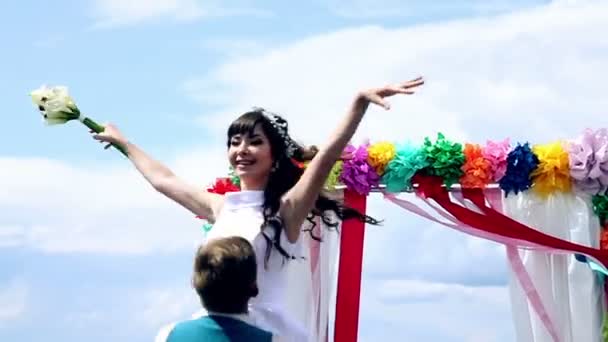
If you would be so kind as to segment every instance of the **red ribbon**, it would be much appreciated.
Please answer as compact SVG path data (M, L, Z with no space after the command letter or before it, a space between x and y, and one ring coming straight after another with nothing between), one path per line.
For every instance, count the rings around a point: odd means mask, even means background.
M435 200L440 206L462 222L470 226L478 229L514 239L523 240L552 249L557 250L583 254L594 258L608 268L608 251L604 251L580 245L548 235L514 220L498 212L490 207L486 204L485 197L481 189L462 189L463 197L472 201L484 214L481 214L452 202L447 189L443 188L441 179L433 176L417 176L414 181L419 184L418 192L421 196Z

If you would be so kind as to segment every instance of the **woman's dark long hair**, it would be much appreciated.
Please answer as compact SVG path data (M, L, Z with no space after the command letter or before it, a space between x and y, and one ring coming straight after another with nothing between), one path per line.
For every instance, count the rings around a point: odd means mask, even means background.
M262 109L256 109L242 115L231 124L228 130L228 147L232 137L239 134L252 134L256 126L260 125L269 142L274 163L264 194L263 213L264 221L261 227L271 226L274 231L274 237L263 234L269 244L264 257L267 263L274 246L281 255L290 259L294 259L280 246L280 238L283 228L282 220L277 214L279 209L281 197L294 186L305 171L292 161L303 162L311 160L317 152L317 147L305 148L299 145L292 158L287 155L287 148L285 140L280 136L279 132L264 113ZM313 229L316 225L314 219L318 216L329 229L337 229L341 220L355 219L369 224L378 225L379 221L354 209L345 206L338 201L320 193L311 212L306 219L312 224L312 228L306 229L313 238L320 241L320 237L313 235ZM277 118L285 125L285 130L287 133L287 123L281 117Z

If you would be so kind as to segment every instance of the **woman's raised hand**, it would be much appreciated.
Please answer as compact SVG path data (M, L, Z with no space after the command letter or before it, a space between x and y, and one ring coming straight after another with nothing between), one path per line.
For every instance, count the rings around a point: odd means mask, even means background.
M422 77L419 77L399 84L385 86L385 87L369 89L359 93L359 99L360 99L373 103L382 107L386 109L386 110L390 109L390 104L384 99L398 94L402 94L409 95L414 94L416 88L424 84L424 81Z
M111 124L104 124L104 131L100 133L90 132L93 134L93 138L101 143L109 143L104 147L107 149L113 144L121 146L125 146L128 141L126 138L115 125Z

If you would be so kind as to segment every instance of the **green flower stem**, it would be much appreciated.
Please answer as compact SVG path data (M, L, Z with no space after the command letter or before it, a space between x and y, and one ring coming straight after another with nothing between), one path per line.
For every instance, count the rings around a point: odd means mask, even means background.
M85 117L82 121L83 124L90 129L96 133L101 133L104 131L104 127L98 124L94 121L87 117ZM125 157L129 157L126 151L122 146L112 143L112 146L119 150Z

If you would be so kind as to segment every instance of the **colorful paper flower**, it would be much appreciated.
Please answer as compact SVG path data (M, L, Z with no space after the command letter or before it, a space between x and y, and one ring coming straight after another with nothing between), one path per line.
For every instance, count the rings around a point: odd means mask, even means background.
M608 196L604 195L594 195L592 198L593 211L599 219L601 225L605 225L608 218Z
M600 249L603 250L608 250L608 226L604 225L601 229L600 236Z
M368 147L368 162L374 169L378 175L383 175L386 167L389 162L394 158L396 150L394 143L384 142L378 142Z
M465 162L462 167L463 175L460 180L461 185L466 188L485 188L492 180L492 166L489 160L484 158L481 147L476 144L466 144L463 152L465 157Z
M205 223L201 226L203 227L201 227L204 233L205 234L206 234L213 228L213 224L212 224L208 222Z
M507 155L507 167L505 175L499 181L500 188L504 191L506 196L513 192L517 194L530 188L532 185L531 173L536 169L539 163L538 157L532 151L528 143L522 144L524 145L519 144Z
M307 165L307 162L303 162L299 161L294 158L291 158L291 161L297 168L301 169L305 169Z
M223 177L225 178L217 178L215 182L210 186L207 189L208 192L214 193L222 195L228 192L236 192L240 191L240 188L232 182L232 179L228 177Z
M608 188L608 130L602 129L595 131L587 128L577 140L568 144L570 172L574 185L577 190L593 194L604 194Z
M342 184L362 195L368 195L372 188L378 186L380 178L376 171L371 167L367 161L368 157L367 149L369 145L365 144L357 148L349 144L345 149L346 153L352 154L352 158L344 161L342 165L342 170L339 179Z
M410 190L412 187L412 179L418 171L428 167L430 165L423 150L411 144L402 144L397 149L394 158L387 164L382 180L386 187L386 191L394 193L400 192L404 190Z
M234 184L231 177L224 177L222 178L217 178L214 183L207 187L206 191L209 192L222 195L229 192L236 192L240 191L240 187ZM202 227L205 233L206 232L210 231L213 225L207 222ZM205 220L208 218L201 216L195 216L199 219Z
M566 192L571 190L571 185L569 161L569 156L560 141L548 144L534 146L532 150L539 160L538 167L532 173L533 185L532 190L543 196L546 196L556 191Z
M333 166L327 178L324 186L325 188L333 191L338 183L342 170L343 166L343 162L339 159Z
M426 158L430 163L429 174L440 177L443 179L445 185L449 187L454 184L457 183L463 174L463 172L461 168L465 160L461 144L453 142L445 138L445 137L442 133L438 133L437 141L433 144L428 137L425 140L423 148Z
M236 173L235 169L231 166L230 165L229 172L229 177L232 183L238 187L240 187L240 179L236 174Z
M503 177L506 172L507 166L507 157L509 153L510 149L510 141L508 138L504 140L499 142L490 141L488 140L485 147L483 148L482 153L483 157L490 163L492 181L497 182Z

